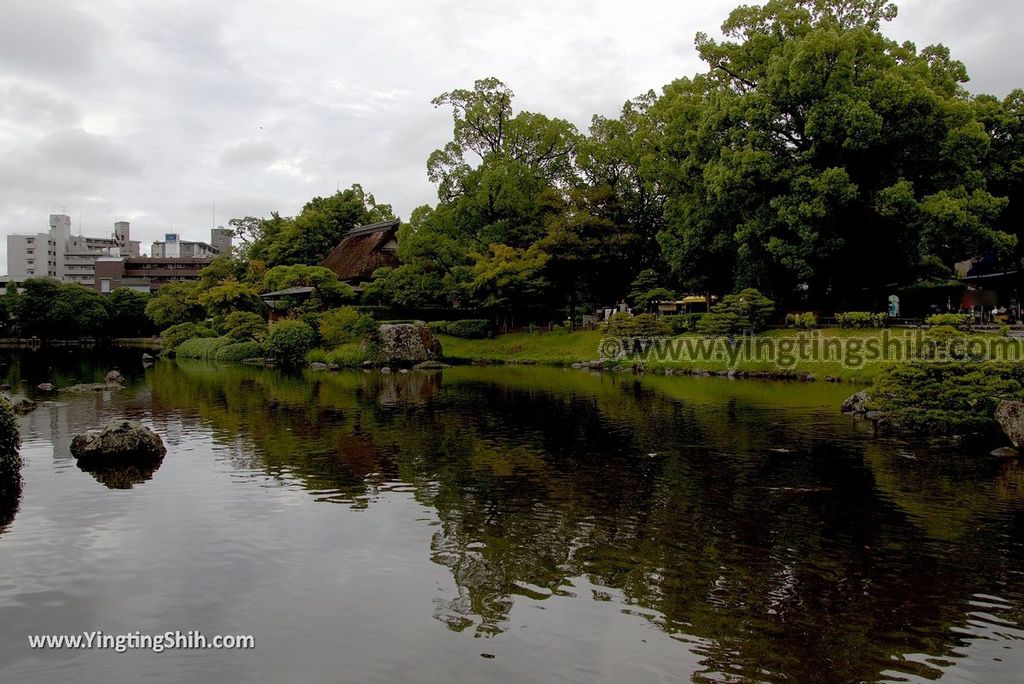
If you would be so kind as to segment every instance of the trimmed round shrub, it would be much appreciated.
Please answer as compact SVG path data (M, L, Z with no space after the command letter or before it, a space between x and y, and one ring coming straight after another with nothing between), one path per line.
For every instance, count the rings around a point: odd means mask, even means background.
M630 337L652 337L669 335L672 331L670 325L653 314L643 314L635 316L624 312L619 312L612 315L606 326L606 332L610 335Z
M969 330L973 323L974 317L969 314L961 314L947 313L933 315L926 318L925 323L929 326L947 326L963 330Z
M182 323L170 327L163 331L160 336L163 344L163 348L165 352L172 353L176 351L177 347L187 340L200 337L207 338L212 338L217 336L215 331L209 328L193 323Z
M888 317L887 313L855 312L846 312L844 313L836 313L835 318L836 322L843 328L852 328L856 329L867 328L880 328L884 326Z
M263 355L263 350L262 346L259 342L251 341L235 342L219 348L215 355L214 360L218 362L226 363L231 362L241 362L249 359L258 358Z
M743 322L738 314L730 312L726 313L712 313L704 314L699 320L697 326L697 331L706 335L730 335L738 333L743 330Z
M710 315L735 316L735 321L728 333L733 334L743 332L753 333L762 330L774 314L775 308L774 302L769 299L756 289L748 288L738 293L726 295L721 301L713 306ZM720 327L729 319L720 318L706 324Z
M698 323L704 314L702 313L692 313L688 314L681 314L664 316L662 320L669 325L672 334L677 335L688 333L696 331Z
M218 351L227 346L236 342L228 337L219 337L217 338L194 338L187 340L179 345L176 350L176 357L182 359L214 360Z
M972 432L994 432L997 427L994 417L995 409L1000 400L1024 400L1024 364L996 362L981 363L967 360L943 362L916 362L894 365L884 369L868 392L872 399L869 409L883 411L890 423L900 429L932 434L966 434Z
M318 335L307 322L296 320L283 320L271 326L262 346L266 353L280 364L288 366L298 366L303 364L306 354L317 345Z

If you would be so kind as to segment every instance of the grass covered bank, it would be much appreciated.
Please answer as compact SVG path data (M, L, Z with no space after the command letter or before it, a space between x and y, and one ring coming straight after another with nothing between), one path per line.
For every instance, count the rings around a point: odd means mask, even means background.
M789 329L768 331L759 335L769 346L774 345L777 351L792 343L800 336L815 336L823 348L840 349L844 360L823 358L801 359L796 350L782 355L783 364L777 360L761 360L740 354L734 359L727 358L725 351L729 338L723 336L703 338L695 334L672 337L673 344L690 343L691 352L699 340L714 340L716 353L696 359L660 360L649 358L644 362L647 370L706 371L718 373L730 370L750 374L782 374L798 376L811 375L818 379L832 378L849 382L870 383L884 371L902 363L898 359L871 361L866 348L898 344L907 345L916 354L920 354L924 345L932 344L943 335L949 335L951 330L934 328L930 331L911 329L852 329L833 328L807 331ZM600 330L568 333L517 333L482 339L462 339L439 334L445 357L449 362L526 363L562 365L600 360L602 342L609 336ZM1007 339L995 334L978 334L975 339L995 343ZM638 359L629 355L614 361L613 365L631 365Z
M484 361L497 363L512 362L530 362L554 365L570 365L576 362L597 360L599 356L598 348L606 334L596 331L583 331L571 333L515 333L480 339L462 339L439 333L445 359L458 362Z

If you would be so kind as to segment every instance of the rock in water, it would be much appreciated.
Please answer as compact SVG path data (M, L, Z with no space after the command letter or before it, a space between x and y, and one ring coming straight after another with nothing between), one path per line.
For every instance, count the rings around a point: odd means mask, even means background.
M95 392L120 390L125 388L121 383L84 383L74 385L60 389L59 391L64 393L83 394Z
M382 324L372 349L372 357L375 363L382 365L407 366L430 360L439 360L443 354L440 343L428 327L420 324Z
M36 402L24 397L10 398L13 412L17 415L25 415L35 410L38 406L37 402Z
M991 456L1004 459L1010 459L1019 458L1021 454L1017 449L1009 447L1002 447L996 449L991 452Z
M864 414L868 411L867 407L870 401L870 397L866 391L861 391L848 398L842 405L841 410L843 413Z
M110 422L100 430L89 432L75 436L71 444L71 452L83 469L113 465L159 463L166 453L166 449L160 437L139 422L123 420L115 420Z
M43 391L53 391L57 388L51 383L40 383L37 387L38 390Z
M1015 447L1020 448L1024 443L1024 402L1018 401L1003 401L998 404L995 413L995 419Z
M116 384L121 383L125 380L122 375L119 371L115 370L110 370L105 376L105 382L109 384Z
M415 365L413 369L420 370L439 370L449 368L449 364L431 360L422 362Z

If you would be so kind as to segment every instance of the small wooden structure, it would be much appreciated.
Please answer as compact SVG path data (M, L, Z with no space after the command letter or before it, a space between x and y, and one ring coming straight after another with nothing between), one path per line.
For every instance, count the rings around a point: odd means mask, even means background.
M311 297L316 289L312 287L298 286L260 295L260 299L268 306L268 322L274 322L286 317L288 312L294 305Z

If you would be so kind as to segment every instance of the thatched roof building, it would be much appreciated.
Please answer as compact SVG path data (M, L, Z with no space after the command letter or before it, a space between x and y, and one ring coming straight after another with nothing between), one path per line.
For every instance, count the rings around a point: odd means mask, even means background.
M401 222L397 219L353 228L319 265L335 273L339 279L351 283L358 283L369 280L376 269L383 267L393 267L400 264L397 255L397 231Z

